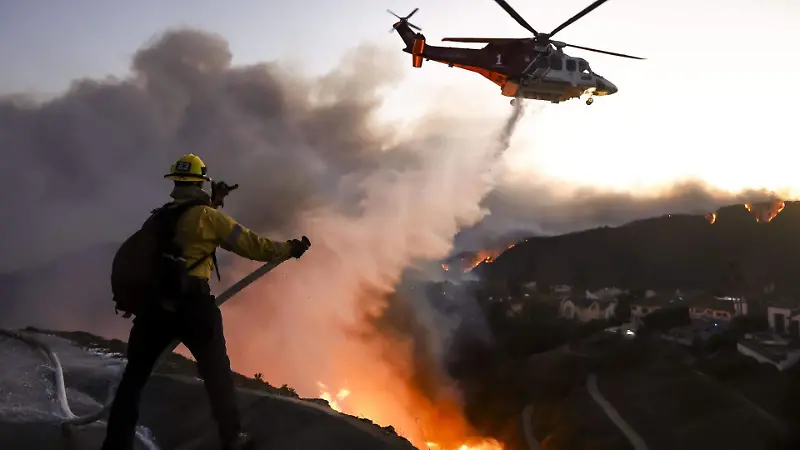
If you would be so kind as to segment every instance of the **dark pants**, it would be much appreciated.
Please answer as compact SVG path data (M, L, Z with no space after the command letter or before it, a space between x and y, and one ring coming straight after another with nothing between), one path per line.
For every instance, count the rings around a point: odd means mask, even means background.
M233 383L223 330L221 313L205 281L197 280L173 312L154 306L149 307L134 319L127 347L127 364L111 408L103 450L128 450L133 448L135 428L138 421L140 396L159 356L173 339L178 339L189 349L197 362L198 371L209 398L213 415L218 425L221 439L225 442L232 440L240 432L240 418L235 402Z

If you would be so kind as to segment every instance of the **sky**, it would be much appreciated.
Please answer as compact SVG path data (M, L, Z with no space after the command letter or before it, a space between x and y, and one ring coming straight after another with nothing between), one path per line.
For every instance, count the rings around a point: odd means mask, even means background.
M576 50L569 53L588 59L594 70L614 82L621 91L588 107L579 99L556 105L536 105L543 110L524 125L508 161L523 178L535 168L538 176L617 189L643 189L681 178L700 178L730 191L753 186L798 192L793 169L798 159L791 120L795 108L791 93L800 77L800 62L791 56L800 44L800 31L791 24L800 23L800 3L790 0L671 1L611 0L560 33L559 40L646 57L647 61L634 61ZM87 0L77 3L36 0L0 1L0 60L6 62L0 78L0 92L58 93L75 78L125 74L131 57L144 42L171 26L194 26L222 34L230 43L237 64L278 58L291 60L303 72L322 73L348 50L365 41L396 48L398 58L407 58L404 88L387 98L387 117L401 117L428 106L430 100L467 103L485 113L507 107L497 87L477 75L429 63L420 70L412 69L398 36L389 32L393 19L384 9L405 15L415 7L421 8L412 22L422 27L430 45L447 36L524 36L528 33L491 0L445 1L316 0L311 2L147 0L139 2ZM585 0L539 1L509 2L537 30L551 29L590 3Z
M567 42L647 57L644 62L574 50L568 53L588 59L594 70L618 85L619 93L596 101L590 108L579 99L556 105L533 102L536 113L525 118L507 158L512 176L619 190L647 191L679 179L698 178L727 191L759 186L794 196L800 189L793 172L797 162L792 91L800 78L800 62L794 57L800 38L800 3L792 0L666 1L611 0L560 33L558 38ZM305 73L323 73L359 43L368 42L398 50L396 58L405 60L402 86L386 97L384 112L388 119L401 120L440 103L479 115L502 115L508 107L497 86L475 74L432 63L414 70L398 36L388 32L394 19L386 13L387 7L404 16L415 7L421 8L411 22L421 26L430 45L447 36L524 36L528 33L491 0L439 1L316 0L311 2L147 0L139 2L84 0L79 3L35 0L1 0L0 5L0 60L5 62L0 79L0 93L59 93L78 77L125 76L135 50L169 27L193 26L221 34L230 44L236 64L283 58ZM538 30L550 30L590 3L584 0L563 0L556 2L515 0L509 3Z

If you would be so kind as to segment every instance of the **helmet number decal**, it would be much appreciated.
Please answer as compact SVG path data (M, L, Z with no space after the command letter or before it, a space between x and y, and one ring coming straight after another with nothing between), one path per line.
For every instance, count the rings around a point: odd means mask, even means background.
M191 162L181 161L176 164L176 171L187 172L191 170Z

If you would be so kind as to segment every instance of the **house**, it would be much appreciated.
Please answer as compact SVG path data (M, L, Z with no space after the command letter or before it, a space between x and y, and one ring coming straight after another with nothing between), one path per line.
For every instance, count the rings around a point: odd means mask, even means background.
M595 299L584 296L569 296L561 301L559 309L559 315L564 318L572 320L577 320L581 322L588 322L592 320L610 319L615 316L617 303L616 299L612 300Z
M593 299L605 299L609 300L618 298L618 297L625 292L619 288L615 288L601 288L596 291L592 292L587 292L586 296Z
M570 294L571 292L571 287L567 285L557 285L552 287L552 292L558 294Z
M690 318L720 322L730 322L734 317L747 314L747 303L743 299L726 297L706 297L702 296L686 300L689 306Z
M800 346L796 342L792 343L779 338L775 339L767 339L754 336L740 340L737 344L737 349L741 354L752 357L760 362L770 364L782 371L787 369L797 364L800 360Z
M739 297L723 296L721 297L714 297L714 299L721 301L728 302L732 303L734 312L737 315L747 315L749 311L748 310L748 305L747 300L743 297Z
M782 336L790 336L796 338L800 338L800 307L796 308L781 307L775 306L769 306L767 309L767 317L770 329L777 335Z
M683 295L678 291L671 293L658 293L648 290L643 298L638 298L631 300L630 305L631 316L630 320L637 328L643 325L643 319L650 314L663 308L683 305L689 306Z

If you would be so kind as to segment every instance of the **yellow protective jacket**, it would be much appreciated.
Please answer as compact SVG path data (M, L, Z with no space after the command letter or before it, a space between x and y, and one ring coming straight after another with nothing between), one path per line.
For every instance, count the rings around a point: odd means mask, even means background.
M281 262L290 258L291 246L289 242L276 242L259 236L255 233L238 223L226 213L209 206L194 206L186 210L178 222L175 233L175 241L183 250L183 254L187 261L187 267L209 254L219 246L238 255L252 260L264 262ZM213 268L212 258L208 257L188 274L200 278L209 279ZM172 195L176 202L188 201L197 196L182 192L177 187Z

